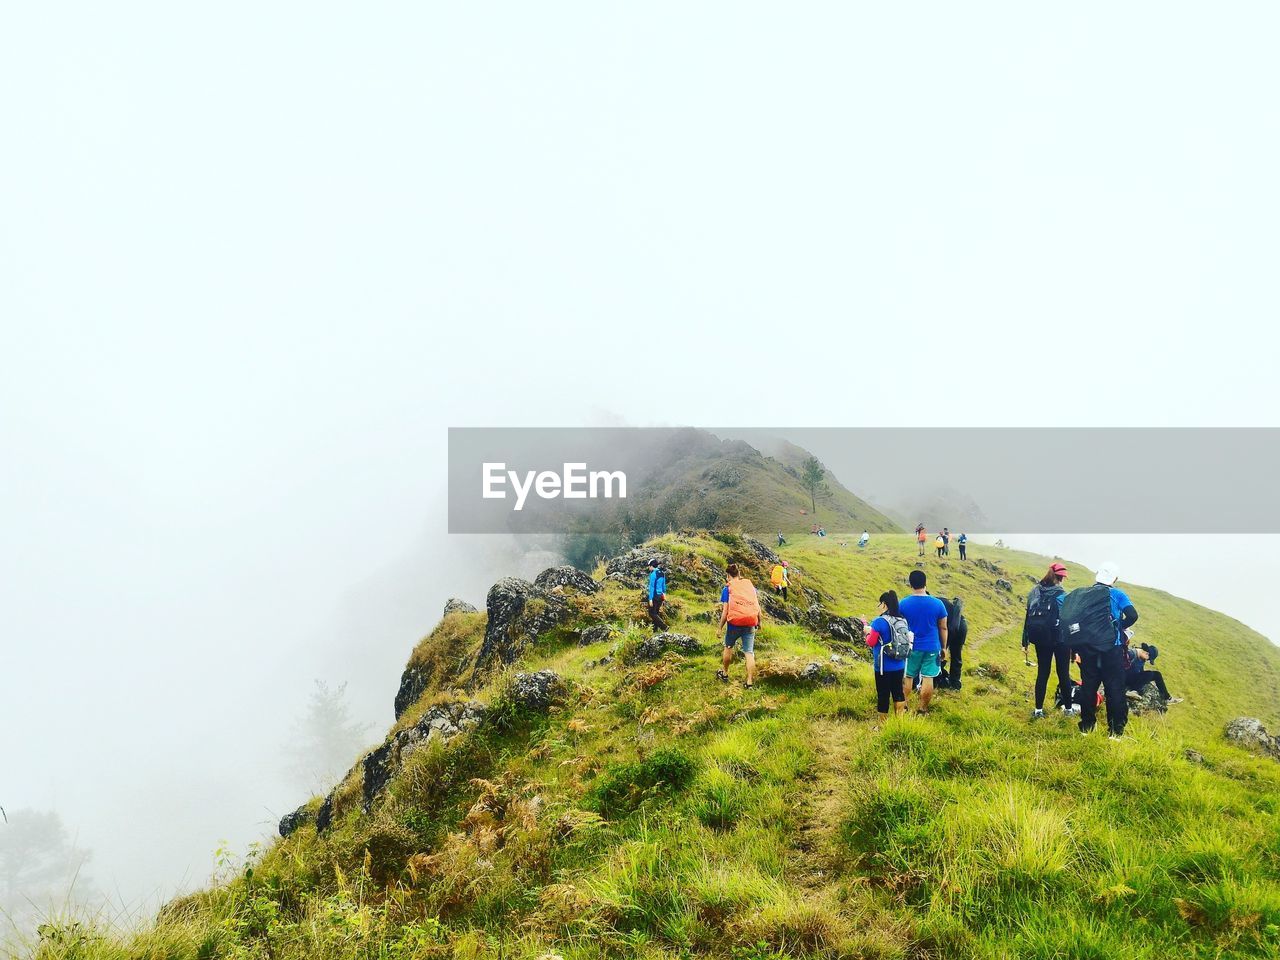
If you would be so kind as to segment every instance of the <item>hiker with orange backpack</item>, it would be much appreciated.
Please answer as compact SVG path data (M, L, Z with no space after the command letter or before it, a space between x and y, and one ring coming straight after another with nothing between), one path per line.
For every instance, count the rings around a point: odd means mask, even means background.
M923 557L925 554L925 545L927 541L927 531L924 524L918 524L915 530L918 543L918 555Z
M784 601L787 601L789 582L788 562L784 560L780 560L772 569L770 579L771 585L775 592L780 593Z
M754 651L754 638L761 624L761 609L757 592L753 583L744 576L738 564L730 562L728 569L727 601L722 610L720 626L725 629L722 668L715 676L726 683L729 679L728 670L733 658L735 646L740 639L746 667L746 688L751 689L754 685L756 670Z

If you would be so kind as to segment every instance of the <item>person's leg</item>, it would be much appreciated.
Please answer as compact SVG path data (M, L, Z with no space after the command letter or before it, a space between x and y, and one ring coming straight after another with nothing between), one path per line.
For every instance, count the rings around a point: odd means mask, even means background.
M953 638L949 636L948 642L949 656L949 672L950 688L955 689L961 689L962 653L966 638L965 634L961 633Z
M1070 707L1069 692L1071 684L1070 669L1070 650L1064 644L1058 644L1053 647L1052 653L1056 669L1058 688L1057 701L1059 706Z
M788 597L788 588L785 584L781 589L782 596L784 601L786 601Z
M1114 647L1101 656L1101 678L1105 696L1109 733L1115 737L1123 734L1127 723L1128 705L1126 694L1125 672L1123 666L1123 650L1119 647Z
M1096 724L1096 695L1102 678L1098 654L1090 651L1083 651L1080 665L1081 675L1080 687L1077 691L1077 701L1081 708L1079 728L1082 733L1092 732Z
M902 716L906 711L906 704L904 690L905 683L904 670L901 669L888 673L890 693L894 702L895 716Z
M1149 678L1149 682L1154 682L1161 697L1165 700L1172 699L1168 690L1161 672L1152 670L1146 670L1142 672Z
M756 671L754 649L755 629L750 628L743 631L742 638L742 648L744 656L746 671L746 681L748 688L754 684Z
M1053 658L1051 650L1048 645L1038 643L1034 644L1037 653L1037 670L1034 689L1035 709L1042 711L1047 690L1047 681L1053 665Z
M732 661L734 653L733 643L736 642L730 638L730 634L726 632L726 637L723 650L722 659L722 667L721 674L727 679L729 667Z
M877 710L882 720L887 719L891 699L897 699L892 696L891 686L893 678L892 674L886 674L878 671L874 673L877 699ZM900 687L897 695L902 696Z
M922 676L921 680L920 697L920 711L924 713L928 712L934 692L934 681L932 677Z

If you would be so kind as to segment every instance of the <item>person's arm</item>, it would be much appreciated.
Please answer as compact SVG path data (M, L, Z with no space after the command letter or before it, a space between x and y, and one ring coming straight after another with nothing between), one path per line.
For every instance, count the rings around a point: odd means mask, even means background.
M1139 616L1134 606L1131 604L1123 608L1121 612L1120 626L1123 631L1133 626L1139 618Z
M665 602L666 597L666 580L665 575L660 575L658 582L660 594Z
M947 618L945 615L938 619L938 628L941 648L945 650L948 640Z

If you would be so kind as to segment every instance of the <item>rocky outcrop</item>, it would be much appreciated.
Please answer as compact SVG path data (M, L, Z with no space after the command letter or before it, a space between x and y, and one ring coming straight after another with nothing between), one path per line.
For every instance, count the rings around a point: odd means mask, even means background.
M313 819L311 812L305 804L296 810L282 817L278 826L280 836L288 837L298 829Z
M996 587L1007 592L1012 592L1013 588L1012 582L1005 578L1001 577L994 582Z
M803 681L826 685L833 684L837 681L834 671L828 666L815 661L808 663L802 670L799 677Z
M671 557L667 553L646 548L635 548L624 554L611 558L606 564L606 577L629 586L637 586L646 582L649 574L649 562L656 558L665 568L670 569Z
M373 801L382 791L403 762L417 750L435 740L448 741L460 733L476 726L483 720L486 710L482 704L473 701L440 704L432 707L412 726L395 734L363 759L362 805L365 812L369 811Z
M1148 683L1142 689L1136 698L1130 697L1129 702L1129 710L1132 715L1140 716L1146 714L1166 713L1168 708L1166 701L1161 697L1155 683Z
M973 561L975 566L979 569L983 570L988 573L998 576L1003 576L1004 570L999 566L984 558L980 558Z
M816 603L810 605L805 614L805 620L811 629L830 638L838 643L851 645L864 641L864 627L860 619L832 614Z
M1238 717L1226 724L1225 735L1228 740L1239 745L1258 750L1276 760L1280 760L1280 737L1270 735L1259 719L1247 717Z
M458 598L450 598L446 603L444 608L443 615L447 616L454 613L475 613L479 612L476 607L469 603Z
M555 704L563 702L568 689L558 674L550 670L541 670L529 673L516 673L506 691L505 698L511 703L532 711L545 712Z
M657 659L670 650L686 654L695 654L701 651L701 645L693 638L684 634L673 632L666 632L647 637L639 643L629 658L629 662L651 661Z
M567 588L588 594L595 593L601 586L588 574L570 565L563 565L546 569L535 578L534 585L545 592L562 591Z
M398 720L409 707L418 700L427 689L431 682L434 671L431 666L421 666L411 665L403 671L399 687L394 699L394 716Z
M394 734L367 755L342 779L345 783L359 768L362 780L362 808L367 814L375 798L382 792L405 760L416 750L435 740L446 742L461 733L477 726L484 720L487 710L484 705L475 701L458 701L433 706L413 725ZM337 792L337 787L325 797L314 818L317 832L325 832L332 823ZM279 825L281 836L287 836L311 818L304 806L282 819Z
M770 567L781 562L781 558L771 549L761 542L748 536L744 536L743 540L746 545L756 557L759 560Z
M600 623L589 626L582 630L579 636L579 645L584 646L609 641L616 631L612 624Z
M767 620L790 623L796 619L791 608L782 601L781 597L770 589L766 588L758 592L762 609Z
M573 614L563 596L549 593L522 579L509 577L500 580L492 586L486 599L487 619L484 638L477 660L477 666L481 668L514 662L539 635L566 621Z

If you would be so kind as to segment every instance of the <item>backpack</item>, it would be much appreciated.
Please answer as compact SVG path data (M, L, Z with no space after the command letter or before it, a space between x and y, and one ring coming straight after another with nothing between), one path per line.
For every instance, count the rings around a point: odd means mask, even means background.
M734 626L756 626L760 618L760 608L756 589L750 581L744 578L729 580L729 599L727 605L727 623Z
M771 573L771 584L775 587L780 587L784 585L786 581L786 574L785 569L779 564L773 567Z
M1111 610L1111 588L1105 584L1095 584L1089 587L1078 588L1065 595L1061 611L1062 637L1071 647L1099 653L1108 651L1115 646L1118 632Z
M962 609L962 600L958 597L952 599L947 606L948 615L947 620L947 627L950 638L959 635L963 618Z
M1034 643L1042 643L1052 640L1056 642L1062 637L1059 632L1061 608L1060 601L1065 591L1059 586L1047 587L1037 583L1028 599L1026 621L1028 629L1028 638Z
M881 662L882 668L884 656L895 660L905 660L909 656L913 640L913 636L904 617L892 617L885 613L884 618L891 628L890 636L881 639L882 658Z

